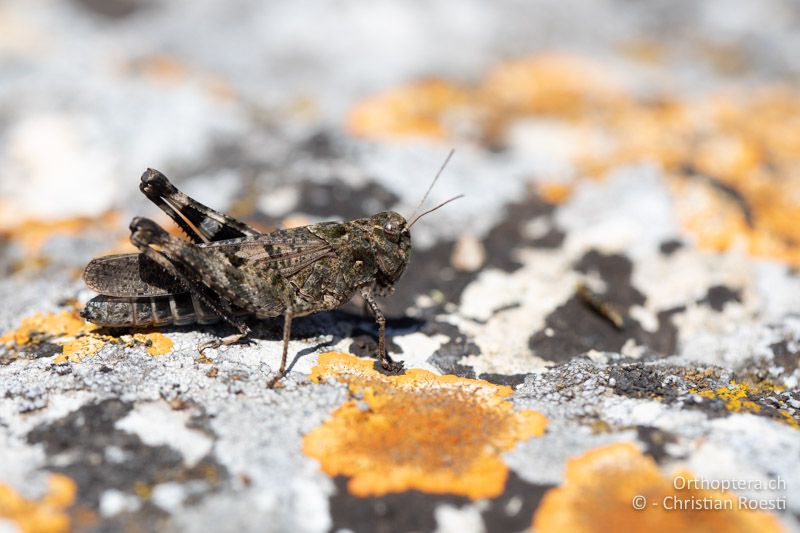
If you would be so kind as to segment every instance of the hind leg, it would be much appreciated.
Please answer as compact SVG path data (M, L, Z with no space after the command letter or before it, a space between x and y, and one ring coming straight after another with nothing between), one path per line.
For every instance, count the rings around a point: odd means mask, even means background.
M172 249L169 245L174 238L170 236L154 222L137 216L131 223L131 242L146 256L158 264L170 274L181 281L206 305L224 320L236 328L240 333L220 339L215 339L201 343L197 348L201 353L208 348L213 348L238 342L250 333L250 328L241 320L234 315L233 306L229 300L212 289L199 281L197 274L187 272L171 253ZM185 242L184 246L191 246Z
M154 203L176 222L194 243L211 242L261 234L257 230L229 216L214 210L195 200L180 191L159 171L149 168L141 177L140 190Z
M178 271L191 288L202 297L211 294L217 299L227 302L229 308L235 307L245 312L253 314L260 313L266 316L276 316L285 308L286 296L290 291L282 277L276 275L275 270L263 262L244 260L236 255L237 249L233 247L199 247L170 235L154 222L146 218L138 217L131 222L131 242L141 250L159 257L159 265L170 264L173 271Z

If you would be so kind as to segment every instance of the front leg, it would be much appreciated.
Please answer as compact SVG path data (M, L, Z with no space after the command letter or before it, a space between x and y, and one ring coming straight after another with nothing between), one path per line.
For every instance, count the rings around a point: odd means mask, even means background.
M268 383L267 388L275 388L286 373L286 369L289 343L291 332L292 319L296 317L305 315L318 310L313 303L294 300L296 301L287 304L284 314L283 342L280 366L276 374Z
M292 320L295 314L295 310L293 307L289 307L285 310L284 317L283 342L282 351L282 355L279 369L276 374L268 383L267 387L271 389L275 387L284 376L286 372L286 367L289 341L291 336L291 328Z
M373 296L371 286L366 286L361 288L361 293L362 297L372 311L375 316L379 329L378 350L378 354L381 366L386 371L395 373L400 372L405 368L402 362L396 362L391 359L386 352L385 345L385 325L386 321L384 316Z

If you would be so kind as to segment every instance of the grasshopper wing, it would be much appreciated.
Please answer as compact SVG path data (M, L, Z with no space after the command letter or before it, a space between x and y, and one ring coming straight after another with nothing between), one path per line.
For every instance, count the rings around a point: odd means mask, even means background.
M287 279L291 278L325 257L334 257L335 253L330 244L313 234L305 227L297 227L259 235L253 238L237 239L238 243L233 245L233 241L208 244L199 248L218 249L235 260L257 263L263 265L268 265Z
M270 233L194 246L186 242L185 253L196 256L201 263L204 255L211 263L223 261L221 267L249 269L257 265L260 270L276 272L289 281L318 260L335 255L333 249L325 242L303 228L294 228ZM139 253L106 256L94 259L88 264L84 272L84 279L88 287L101 294L119 297L153 297L186 292L188 288L174 276L148 257ZM214 287L209 285L209 289L213 291Z
M109 296L126 297L151 297L186 292L186 287L156 263L142 254L136 253L126 254L110 255L94 259L86 267L83 276L87 286L99 293Z

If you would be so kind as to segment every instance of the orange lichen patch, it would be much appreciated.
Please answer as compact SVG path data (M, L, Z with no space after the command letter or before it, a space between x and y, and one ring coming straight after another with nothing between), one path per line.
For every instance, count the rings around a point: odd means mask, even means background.
M782 408L778 410L779 415L783 418L783 421L792 427L796 429L800 429L800 417L792 414L787 410Z
M515 411L507 398L513 393L510 387L499 386L480 380L436 375L425 370L411 369L401 376L388 376L373 370L374 360L363 360L349 354L327 353L320 355L319 365L313 368L310 378L318 383L333 378L348 384L353 398L336 410L329 420L305 437L303 447L305 453L319 460L324 471L331 476L342 475L350 477L348 488L353 495L364 497L414 489L430 493L463 495L473 499L496 497L503 492L508 469L499 456L520 441L544 433L548 419L533 410Z
M149 354L154 356L166 354L172 349L173 343L169 338L159 332L151 331L116 337L99 333L100 327L81 319L78 309L53 313L37 313L24 319L18 328L0 336L0 344L12 345L18 350L47 341L62 345L62 352L54 357L53 363L79 362L96 354L109 342L125 344L131 346L139 343L145 346Z
M747 251L749 246L747 236L749 230L746 217L740 206L731 198L718 194L710 183L673 176L670 180L670 189L674 198L681 198L675 205L675 212L685 228L694 236L696 244L704 249L720 252L733 249Z
M492 147L508 141L509 127L520 119L545 119L554 124L568 124L588 142L572 141L573 148L561 155L572 160L574 176L602 178L610 169L651 161L661 166L667 174L680 220L700 247L717 251L738 248L754 256L772 258L800 267L800 88L788 85L767 86L760 89L718 91L690 98L675 94L639 96L615 79L612 68L570 54L550 53L503 63L488 72L483 80L471 87L459 87L443 81L417 83L393 90L358 105L350 116L351 130L356 134L374 137L418 135L437 137L477 137ZM702 194L683 194L688 189L706 189Z
M601 65L575 55L564 53L548 53L503 63L491 70L478 90L478 98L489 106L497 115L548 114L560 116L577 116L590 107L617 105L625 96L621 88Z
M742 236L746 244L745 250L754 255L774 258L800 266L800 173L797 169L800 164L800 93L786 88L769 88L751 93L731 92L711 95L698 112L695 144L687 149L686 160L699 173L711 177L730 191L735 191L748 211L748 219L744 225L734 218L726 229L728 233ZM704 229L701 225L692 231L701 238L714 238L715 230ZM711 206L706 214L712 214L716 206Z
M691 392L704 398L721 400L729 412L761 413L786 423L793 427L800 429L800 418L791 414L784 404L784 400L777 394L783 391L783 387L765 383L750 385L746 383L739 383L732 379L728 385L712 389L690 389ZM769 403L764 402L768 397Z
M91 333L97 327L87 322L80 317L78 312L73 310L54 313L37 313L23 319L19 327L15 330L6 333L0 336L0 343L8 344L12 343L21 346L35 341L43 336L50 338L75 337L81 334Z
M568 200L572 193L572 188L569 184L561 183L542 183L537 187L537 191L540 197L546 202L553 204L560 204Z
M349 113L347 128L356 135L368 137L415 136L428 136L438 138L445 138L448 132L445 125L447 114L468 103L470 96L468 92L453 84L440 80L426 80L379 94L360 103Z
M602 175L607 169L648 160L658 162L667 172L678 216L700 247L717 251L738 248L754 256L773 258L800 266L800 171L800 94L795 90L780 88L747 93L730 91L684 101L672 99L656 104L636 102L602 122L587 117L587 122L606 133L608 141L601 152L586 151L577 161L579 174Z
M56 355L53 361L54 363L75 362L79 362L98 353L106 344L110 338L96 335L87 335L66 342L63 346L63 350L61 354Z
M601 177L610 169L627 164L638 164L644 161L660 163L667 171L683 170L690 145L686 141L693 136L693 110L688 108L684 101L664 96L654 101L638 102L631 97L626 104L617 106L611 113L606 108L597 112L587 111L581 118L582 126L589 131L595 131L603 139L603 143L593 143L584 148L575 161L578 176Z
M751 393L751 387L746 384L740 384L733 380L729 386L720 387L713 390L701 390L703 391L692 390L690 391L703 397L711 399L717 398L723 401L727 409L733 412L749 411L750 412L758 412L762 409L758 404L748 398Z
M161 333L157 332L150 332L146 333L137 333L133 335L134 340L143 343L146 347L147 353L153 356L163 355L169 353L173 346L173 341Z
M56 355L53 361L59 363L70 361L79 362L86 358L95 354L109 341L114 338L96 333L97 326L83 320L76 310L53 313L37 313L24 319L17 329L6 333L0 337L0 343L12 345L18 348L35 345L45 341L52 342L63 346L62 353Z
M484 138L491 139L515 118L538 114L577 117L588 107L616 108L626 97L624 93L601 66L578 56L564 53L549 53L503 63L491 70L480 85L468 87L437 79L421 81L386 91L359 103L351 111L348 117L348 128L356 135L379 138L404 137L409 135L442 138L466 132L480 131Z
M589 451L567 462L564 484L546 493L534 517L533 528L540 533L571 531L577 532L626 531L670 532L675 531L703 532L710 531L782 531L777 519L767 513L740 508L737 496L733 493L702 489L686 483L675 483L674 479L694 480L694 476L687 472L677 472L674 477L664 476L653 459L643 455L633 443L616 443ZM645 498L644 509L634 509L634 499L637 495ZM697 501L708 510L689 507L679 508L680 503L690 506Z
M48 482L48 492L40 500L30 500L26 499L10 487L4 484L0 484L0 518L11 521L24 533L58 533L70 531L71 527L68 510L74 503L77 490L76 484L68 477L58 474L52 474Z
M32 257L38 255L48 240L54 236L59 235L73 236L92 228L101 228L113 226L118 220L118 213L109 211L97 217L75 217L50 221L29 219L22 221L13 221L8 220L0 221L0 236L20 243L28 256Z

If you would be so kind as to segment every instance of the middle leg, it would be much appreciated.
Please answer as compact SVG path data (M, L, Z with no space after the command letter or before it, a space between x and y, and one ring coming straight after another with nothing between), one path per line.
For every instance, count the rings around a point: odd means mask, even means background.
M291 329L292 319L295 312L293 306L286 309L284 316L283 343L280 367L276 375L272 378L268 384L268 388L274 388L284 375L285 375L288 351L288 347L291 334Z

